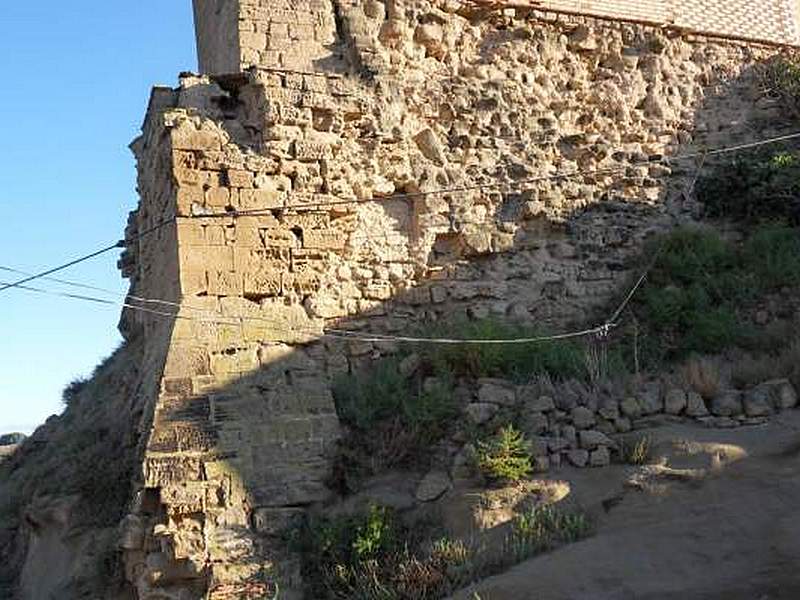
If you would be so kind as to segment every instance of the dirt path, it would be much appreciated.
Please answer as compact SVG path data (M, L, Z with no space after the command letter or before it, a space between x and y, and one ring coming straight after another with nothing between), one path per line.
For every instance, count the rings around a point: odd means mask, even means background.
M691 482L663 479L645 492L623 487L623 481L631 476L631 467L568 474L576 501L599 515L597 536L532 560L454 596L458 600L660 600L673 599L724 600L800 600L800 414L796 413L777 418L768 426L746 430L712 431L679 426L656 432L670 467L683 468L723 464L704 478ZM598 505L604 499L607 510Z

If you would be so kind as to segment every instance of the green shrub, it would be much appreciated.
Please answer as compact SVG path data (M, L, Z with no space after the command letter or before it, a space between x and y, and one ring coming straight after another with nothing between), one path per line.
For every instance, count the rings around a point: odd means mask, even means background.
M423 345L421 351L436 373L449 373L473 377L505 377L525 382L534 375L548 374L555 379L587 378L583 347L579 342L566 340L521 344L488 344ZM543 335L541 330L490 319L475 321L462 321L435 328L429 333L429 337L442 337L473 340L531 338Z
M768 220L781 219L800 225L800 153L796 150L760 150L737 155L729 161L707 169L697 182L697 196L705 208L708 216L752 223Z
M770 291L785 286L800 285L800 233L797 229L778 224L769 224L761 227L757 230L746 240L741 251L741 260L742 268L752 275L759 290L764 291Z
M350 427L350 434L340 444L341 477L369 475L386 468L423 462L434 445L446 435L454 425L459 409L454 399L452 382L446 378L439 378L436 385L423 389L420 381L406 378L399 372L397 360L384 360L369 370L340 377L334 384L333 393L338 415L343 422ZM349 488L348 481L340 481L341 487Z
M475 548L457 540L433 536L434 532L424 522L413 527L405 526L386 508L372 506L364 513L346 517L318 519L310 522L299 531L295 539L295 549L301 552L305 577L310 586L310 597L321 598L377 600L384 599L425 599L442 598L472 581L476 577Z
M394 527L387 508L372 505L369 510L363 522L357 527L352 545L355 556L358 560L363 560L376 557L390 548L393 542L392 538Z
M301 554L304 579L308 585L307 597L323 600L435 600L450 596L459 589L559 544L573 542L586 537L591 531L590 521L581 513L563 513L549 507L538 508L525 513L516 519L501 547L490 547L441 536L437 528L426 522L405 525L386 509L371 507L368 511L353 516L317 519L310 521L295 533L293 548Z
M773 58L765 63L762 67L761 72L762 83L765 90L771 96L780 100L782 105L796 117L800 117L800 65L796 56L784 54Z
M366 431L380 421L398 414L404 405L408 404L412 395L409 382L399 373L397 361L391 360L383 360L376 365L368 372L342 376L334 383L333 392L339 417L347 424Z
M477 465L480 472L491 481L518 481L530 475L532 471L531 456L531 446L522 433L518 431L511 425L500 429L498 433L487 440L478 443L477 454Z
M693 353L717 353L731 346L755 344L753 328L740 315L741 310L768 292L800 284L800 231L779 223L759 225L740 246L725 240L713 230L695 227L678 229L655 243L649 252L651 256L659 247L657 259L644 285L633 301L633 311L644 330L639 354L648 362L684 358Z
M86 388L89 383L89 380L82 378L75 378L66 386L62 392L62 403L67 407L74 403L78 397Z

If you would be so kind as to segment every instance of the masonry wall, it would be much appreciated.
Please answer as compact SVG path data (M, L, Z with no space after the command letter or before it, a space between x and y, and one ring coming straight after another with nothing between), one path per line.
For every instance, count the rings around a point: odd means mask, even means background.
M206 73L234 73L239 71L241 66L241 48L239 24L239 0L234 1L214 0L193 0L194 17L199 67L200 71Z
M554 328L591 320L631 273L629 261L650 235L691 218L696 208L685 187L695 172L694 163L664 163L660 158L785 131L777 107L760 93L757 65L774 51L699 39L668 38L655 29L572 18L544 20L507 13L470 21L444 2L306 3L281 19L302 24L308 8L333 35L350 71L306 61L314 70L255 69L235 77L184 77L178 90L156 90L137 151L142 200L134 221L140 231L163 215L177 219L158 236L133 243L127 265L136 291L180 303L178 314L166 324L169 342L147 437L138 499L130 517L126 569L141 598L264 598L280 580L283 599L301 589L297 566L278 534L309 506L327 501L330 459L341 434L329 385L336 374L368 366L399 349L396 343L376 337L411 332L456 319L500 318ZM251 3L254 33L279 23L272 7ZM287 66L281 53L275 64L258 37L259 64ZM163 320L150 335L164 340Z

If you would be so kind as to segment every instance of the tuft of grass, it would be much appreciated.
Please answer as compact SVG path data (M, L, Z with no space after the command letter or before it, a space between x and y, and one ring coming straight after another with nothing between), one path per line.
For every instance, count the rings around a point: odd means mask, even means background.
M351 516L311 520L294 534L294 549L300 552L304 579L308 584L307 597L323 600L435 600L452 595L455 591L490 575L498 573L518 562L562 544L574 542L589 536L592 529L589 519L583 513L563 513L551 507L536 508L521 515L515 520L501 548L490 548L440 535L429 523L418 523L413 526L405 525L390 511L371 506L366 512Z
M423 524L412 527L404 525L390 510L372 505L366 512L347 517L325 518L310 521L295 536L295 549L301 552L305 579L309 584L309 597L324 599L359 599L368 600L442 598L473 580L476 570L475 563L476 549L462 541L443 537L432 537Z
M775 290L785 286L792 286L800 284L800 234L797 229L780 224L772 223L760 227L747 239L740 253L741 268L754 276L757 288L761 293Z
M500 429L497 434L484 441L479 441L477 449L477 466L482 475L492 482L516 482L529 476L533 469L531 461L531 447L530 443L521 432L517 431L513 426L509 425Z
M685 380L692 389L705 399L709 400L717 396L724 386L723 378L718 363L711 358L698 356L691 356L682 367L682 373Z
M515 563L524 561L537 554L547 551L560 544L576 542L589 536L592 530L592 526L588 516L581 512L569 513L564 513L549 505L532 508L516 518L512 524L512 530L506 540L504 554Z
M634 439L622 441L621 454L623 462L630 465L635 465L639 466L649 464L652 460L652 438L647 435L643 435Z
M462 344L443 347L423 346L421 352L436 373L450 373L454 375L478 378L483 377L502 377L524 382L534 376L547 374L558 380L571 378L586 379L588 375L585 362L584 349L580 343L566 340L525 344L500 344L496 345ZM493 339L510 339L541 336L543 331L535 328L521 326L494 319L486 319L475 321L462 321L435 328L430 336L480 340Z

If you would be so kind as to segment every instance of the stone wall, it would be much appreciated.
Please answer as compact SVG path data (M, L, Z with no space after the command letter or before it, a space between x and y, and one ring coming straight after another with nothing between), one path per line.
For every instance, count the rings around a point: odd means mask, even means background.
M252 66L301 70L313 70L315 63L325 62L329 68L340 61L336 51L337 34L332 0L193 0L197 35L200 72L216 74L235 73Z
M660 159L711 145L764 137L786 130L776 106L761 96L756 66L774 52L768 49L665 36L658 29L569 18L544 21L511 12L469 19L459 14L459 3L401 0L340 2L240 4L240 31L250 31L261 68L215 77L184 76L177 90L155 90L141 138L133 145L139 162L141 203L131 222L131 244L122 265L136 295L179 303L175 318L126 312L123 328L141 328L151 342L151 371L161 377L141 426L147 431L139 494L125 528L126 569L141 598L264 598L280 580L283 599L299 588L297 567L276 534L307 506L326 501L330 458L340 433L329 383L336 374L365 366L397 351L397 343L374 336L409 332L451 319L495 317L556 328L591 319L631 274L629 261L651 234L690 218L695 207L684 191L695 165ZM272 49L272 34L307 42ZM137 240L133 236L174 215L175 221ZM293 64L289 56L301 56L304 69L275 70ZM293 32L288 24L313 25Z
M241 44L239 26L239 17L238 2L234 2L218 0L193 0L199 68L204 73L229 73L236 72L240 69L241 61Z

